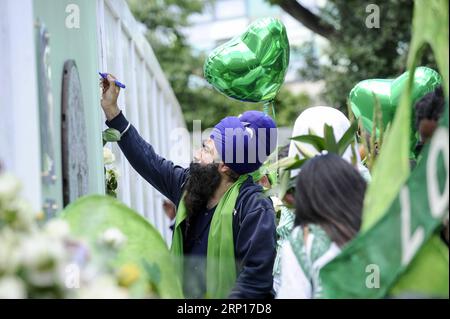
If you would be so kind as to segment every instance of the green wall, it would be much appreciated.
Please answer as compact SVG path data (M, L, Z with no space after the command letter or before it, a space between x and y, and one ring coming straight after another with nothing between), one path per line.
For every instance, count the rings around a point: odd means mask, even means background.
M52 88L54 103L54 145L56 161L57 182L50 186L43 186L43 201L47 198L55 199L60 211L62 204L62 174L61 151L61 95L63 71L63 67L66 60L72 59L76 61L81 81L85 112L85 121L87 130L88 150L89 182L89 193L104 193L103 159L101 134L103 127L100 105L100 95L98 77L99 68L98 63L97 29L96 12L96 1L92 0L34 0L34 18L43 22L50 34L50 57L52 73ZM70 4L77 4L80 10L80 29L70 29L66 27L65 22L67 16L66 7Z

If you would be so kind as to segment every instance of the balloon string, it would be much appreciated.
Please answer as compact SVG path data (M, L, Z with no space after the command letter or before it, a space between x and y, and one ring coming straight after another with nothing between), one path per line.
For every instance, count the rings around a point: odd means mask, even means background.
M274 104L273 100L271 104L272 108L273 119L276 123L276 117Z
M267 115L269 115L270 102L266 102L265 104L264 102L263 109L264 113Z
M268 116L271 108L272 112L273 119L276 123L276 117L274 104L273 100L265 103L264 102L263 109L264 113Z

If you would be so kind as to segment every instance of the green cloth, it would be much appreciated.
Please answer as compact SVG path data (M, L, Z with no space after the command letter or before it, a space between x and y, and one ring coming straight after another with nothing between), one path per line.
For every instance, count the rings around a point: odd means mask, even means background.
M257 183L262 179L262 177L266 175L268 177L269 181L272 186L276 184L277 182L277 171L275 170L270 170L268 169L269 165L270 164L266 163L263 165L257 170L249 174L252 176L254 182Z
M234 252L233 228L232 223L236 202L242 184L248 178L248 174L240 176L238 180L224 193L216 208L212 219L208 236L207 258L206 265L206 298L226 298L235 284L236 278L236 266ZM181 275L183 272L183 240L182 231L180 225L186 219L187 213L183 197L177 210L174 234L171 249L172 253L177 260L178 269Z
M449 298L449 252L448 248L441 239L438 234L434 234L421 248L408 266L406 270L399 278L389 292L389 296L399 298L414 297Z
M406 182L410 174L410 138L411 128L410 121L412 109L411 102L413 87L413 78L411 85L407 85L403 91L404 95L397 110L388 135L384 142L371 173L373 178L366 192L363 211L362 232L366 231L376 224L388 210L401 188ZM449 64L448 60L449 48L449 30L441 27L449 24L448 8L449 4L448 0L439 0L433 1L419 0L414 2L414 12L412 30L412 37L408 57L408 70L413 70L423 54L422 48L426 45L430 45L443 79L442 83L447 101L449 89Z
M281 249L283 245L290 235L295 226L295 213L294 209L287 208L286 206L281 206L281 213L280 220L278 224L276 229L277 237L277 252L274 264L273 273L274 277L279 277L281 270Z
M313 224L308 224L309 233L307 241L306 243L304 239L304 229L300 226L295 227L287 239L291 246L295 256L304 276L311 285L312 290L310 294L312 298L322 298L322 286L320 276L320 264L319 260L325 258L335 256L339 251L336 245L332 245L333 243L328 235L319 225ZM307 291L304 295L309 295Z

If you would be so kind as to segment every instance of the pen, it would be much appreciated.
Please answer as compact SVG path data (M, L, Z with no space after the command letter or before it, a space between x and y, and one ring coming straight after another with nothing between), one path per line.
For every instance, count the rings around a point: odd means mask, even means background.
M126 88L126 86L117 80L114 81L116 85L117 86L124 89ZM108 78L107 77L107 73L103 73L99 72L99 75L104 79Z

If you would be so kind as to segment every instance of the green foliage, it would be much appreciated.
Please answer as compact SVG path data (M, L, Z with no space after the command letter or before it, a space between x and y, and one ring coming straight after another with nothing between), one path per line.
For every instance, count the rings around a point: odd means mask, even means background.
M317 136L312 132L307 135L303 135L292 137L291 140L312 145L318 153L325 151L329 153L334 153L340 156L342 156L347 148L354 143L358 126L357 122L353 121L350 126L339 141L336 141L334 133L333 127L326 124L324 126L324 137ZM270 196L275 195L279 198L283 198L288 191L295 187L295 177L297 176L291 177L290 171L300 168L306 161L314 156L302 148L299 144L295 144L295 145L304 158L300 158L297 154L296 156L283 158L270 165L267 170L279 170L280 174L279 183L265 194ZM356 162L355 154L352 152L352 162Z
M120 141L121 135L119 131L115 129L111 128L109 128L102 132L103 143L103 147L107 142L115 142Z
M320 64L314 42L310 42L303 45L300 51L307 65L299 71L303 78L314 80L321 79L325 80L325 88L323 94L323 98L329 105L340 106L345 113L346 98L352 87L363 79L395 77L405 71L406 60L411 34L411 26L413 1L407 0L373 0L370 4L378 5L380 12L380 28L367 28L365 24L366 19L371 12L366 12L366 6L370 3L353 0L328 0L323 8L319 10L318 15L321 20L335 27L336 35L329 38L329 42L325 51L321 53L320 59L328 62ZM435 68L435 62L428 47L419 64ZM273 3L278 2L273 0L266 0Z
M115 169L108 169L104 168L105 174L105 190L106 194L115 198L117 198L118 178L117 173Z
M159 267L157 263L151 263L151 264L144 259L143 258L142 263L144 268L148 276L148 278L149 284L152 290L153 291L159 295L158 287L161 281L161 272Z
M147 37L158 60L169 81L180 104L189 130L192 130L192 120L201 120L203 129L212 127L225 116L236 115L252 109L263 110L263 105L259 103L246 103L231 99L218 92L203 79L203 66L206 56L201 53L195 52L192 47L188 44L185 36L182 32L182 28L189 25L188 17L193 14L202 12L212 1L190 0L127 0L136 19L142 22L148 28ZM276 118L278 126L291 126L292 122L304 108L310 105L311 100L307 94L293 94L283 87L275 99Z
M312 135L302 135L290 138L293 140L298 142L302 142L310 144L319 152L323 151L325 149L326 145L324 139L324 138L314 135L310 134ZM300 149L300 153L304 153L304 151Z

